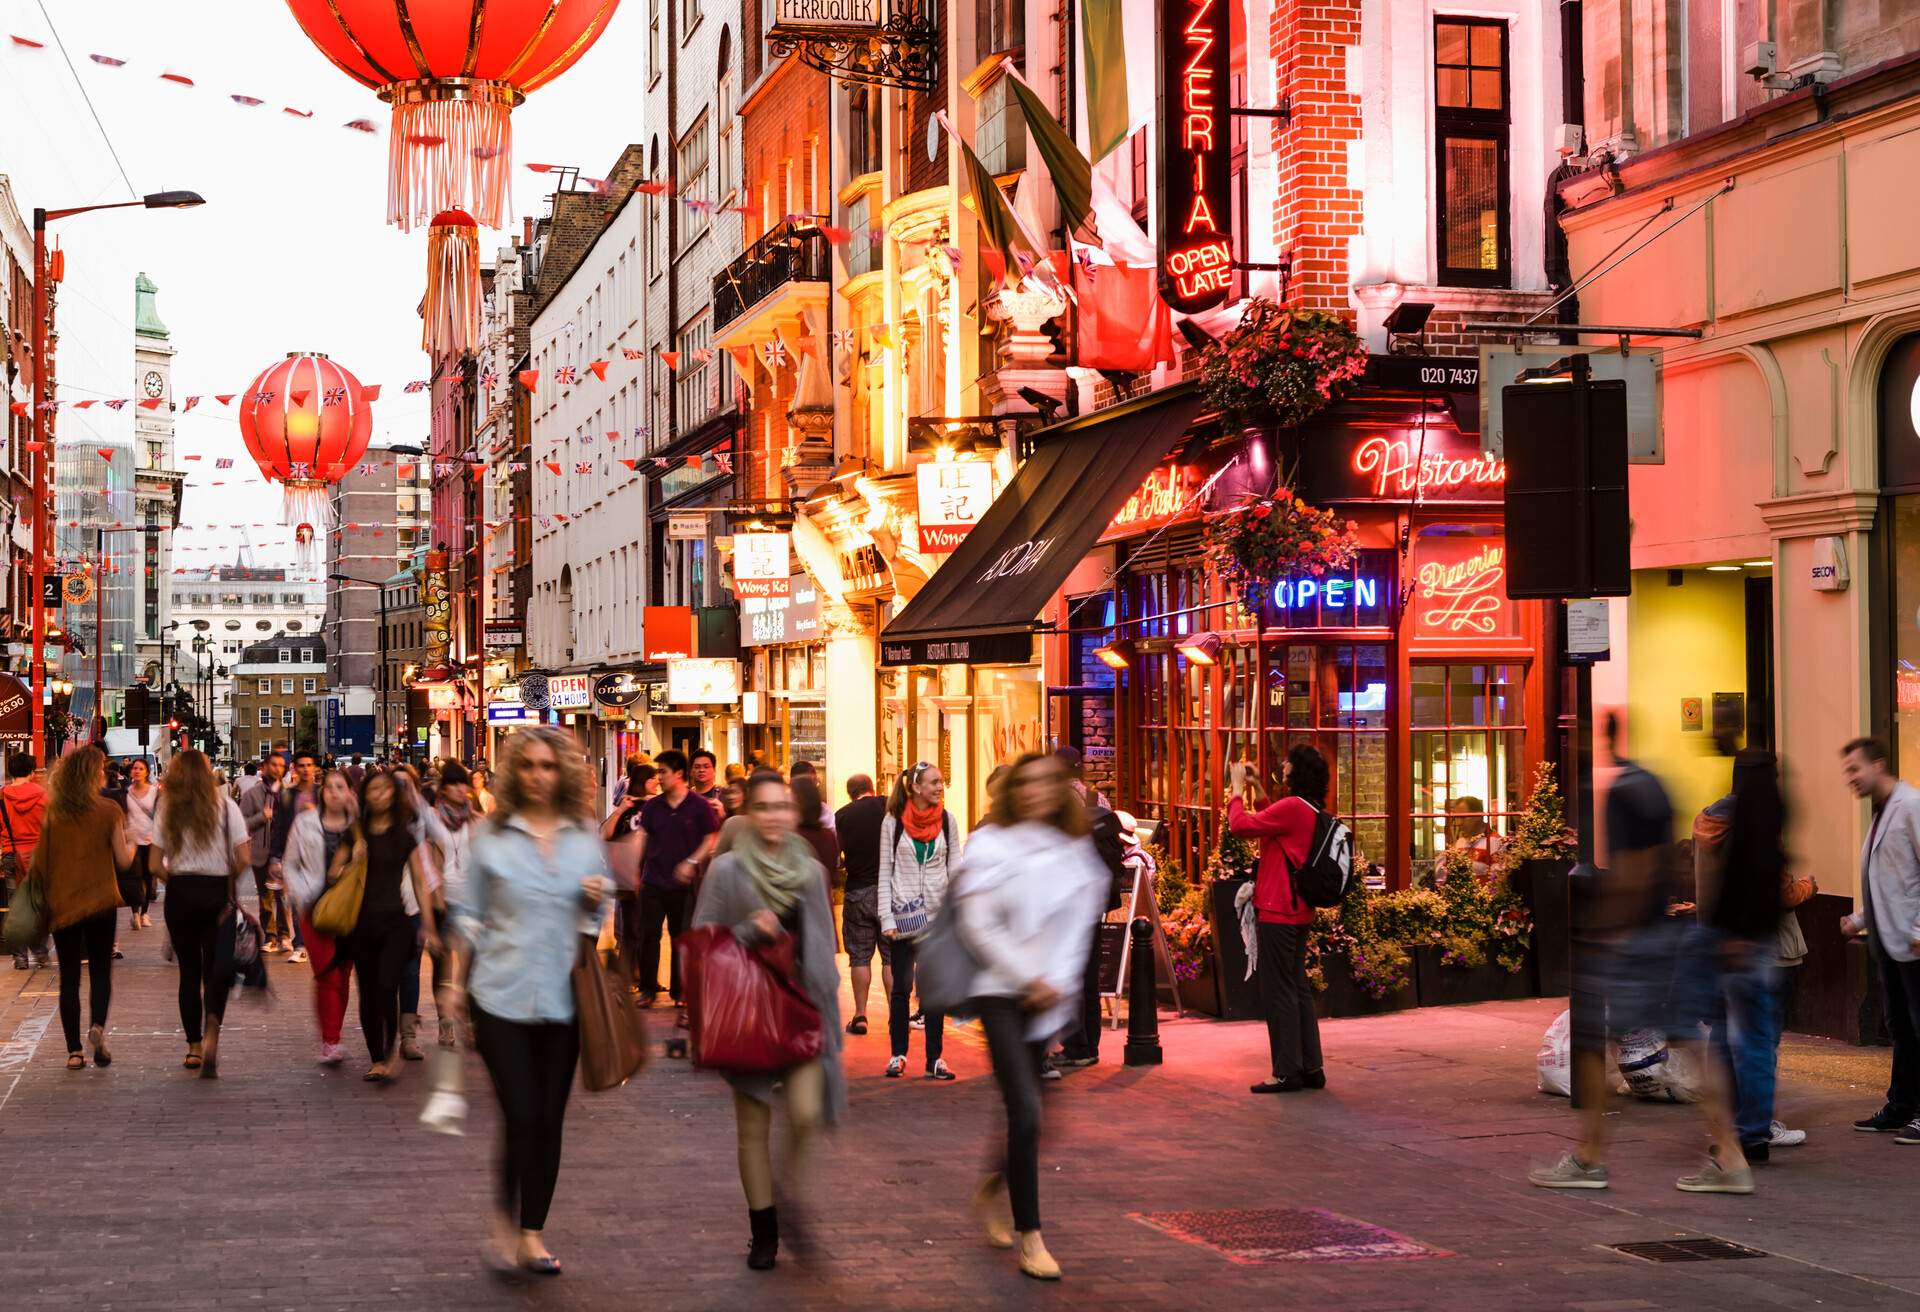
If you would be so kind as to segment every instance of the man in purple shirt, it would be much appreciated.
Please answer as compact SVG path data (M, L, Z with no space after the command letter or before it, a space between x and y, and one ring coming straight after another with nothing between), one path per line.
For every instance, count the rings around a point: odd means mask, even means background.
M689 761L684 753L671 749L659 753L653 760L663 790L640 810L637 841L640 870L637 984L644 1004L651 1005L658 993L658 960L663 923L671 939L670 996L677 1005L682 995L678 941L688 921L691 884L702 862L712 854L720 823L712 805L689 788Z

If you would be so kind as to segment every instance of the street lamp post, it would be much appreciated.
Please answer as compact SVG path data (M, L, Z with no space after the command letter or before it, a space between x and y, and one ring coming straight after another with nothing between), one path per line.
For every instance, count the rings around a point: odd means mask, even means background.
M44 643L46 634L44 586L50 532L47 478L53 454L47 447L45 402L52 399L47 360L47 256L45 234L48 223L97 210L137 207L152 209L192 208L206 203L198 193L187 191L154 192L134 201L51 209L36 207L33 216L33 241L32 338L34 381L31 415L34 513L32 532L31 606L32 674L33 687L32 750L37 760L45 760L45 718L42 694L45 677Z
M389 682L388 657L387 602L385 582L376 582L340 573L329 573L328 580L375 588L378 596L378 650L379 670L376 730L378 745L390 752L389 733L389 717L387 705Z

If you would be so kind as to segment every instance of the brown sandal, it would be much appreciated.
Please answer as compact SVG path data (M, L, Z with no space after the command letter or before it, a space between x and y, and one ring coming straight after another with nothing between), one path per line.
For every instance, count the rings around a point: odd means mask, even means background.
M183 1060L183 1068L191 1070L200 1069L203 1063L203 1058L201 1053L190 1049Z
M86 1064L84 1055L80 1052L73 1052L68 1055L65 1068L70 1071L84 1070Z

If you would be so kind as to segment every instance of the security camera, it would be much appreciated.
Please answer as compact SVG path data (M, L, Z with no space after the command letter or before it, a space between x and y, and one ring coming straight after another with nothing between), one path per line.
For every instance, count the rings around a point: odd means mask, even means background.
M1746 76L1756 79L1771 77L1777 70L1777 44L1770 41L1759 41L1746 46L1743 55L1742 64Z
M1556 153L1563 158L1580 156L1583 142L1583 128L1576 124L1564 123L1559 126L1555 142Z

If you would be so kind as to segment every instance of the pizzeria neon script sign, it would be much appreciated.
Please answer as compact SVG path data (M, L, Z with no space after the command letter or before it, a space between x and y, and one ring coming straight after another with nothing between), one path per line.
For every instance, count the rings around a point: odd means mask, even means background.
M1229 294L1233 276L1230 112L1231 78L1230 11L1225 0L1163 0L1160 8L1159 137L1161 144L1159 242L1161 296L1173 310L1191 315L1221 305Z

